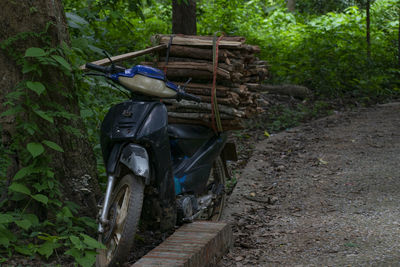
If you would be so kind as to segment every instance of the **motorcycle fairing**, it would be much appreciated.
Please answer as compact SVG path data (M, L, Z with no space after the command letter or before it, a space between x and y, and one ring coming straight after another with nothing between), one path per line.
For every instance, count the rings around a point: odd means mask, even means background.
M148 101L139 101L131 100L116 105L111 108L107 114L101 126L101 139L103 158L106 166L117 166L121 156L117 153L111 153L115 145L124 146L131 143L140 145L146 148L152 165L155 172L152 178L155 178L151 182L157 188L161 211L161 228L168 229L174 226L176 217L173 213L176 211L174 184L171 166L171 157L167 127L168 117L166 108L161 102ZM115 173L115 169L107 169L107 174ZM110 164L114 161L118 162L115 164Z
M210 129L203 127L203 129L196 127L187 127L187 125L176 125L174 131L169 131L172 144L172 151L174 166L175 194L186 193L202 193L207 183L214 160L219 156L227 140L226 134L215 135ZM211 136L208 140L203 137L208 138L207 133ZM187 142L191 142L191 147ZM176 133L175 137L172 133ZM181 131L177 130L179 127Z
M103 159L107 168L107 173L114 173L116 165L111 162L118 161L120 150L118 154L112 154L113 147L117 144L121 145L127 142L135 142L137 132L155 105L160 104L155 102L140 102L131 100L112 106L102 122L100 140L102 149ZM114 155L112 159L110 159L110 155Z
M203 126L195 125L172 124L168 126L168 134L170 138L171 149L173 157L174 165L175 170L177 161L180 161L179 158L192 156L199 148L204 142L208 140L216 134L209 128Z
M149 157L146 149L138 145L130 143L123 148L121 153L120 160L123 164L127 167L136 175L145 179L145 183L148 184L150 183L150 176Z
M214 133L210 128L198 125L194 125L174 124L169 124L168 127L168 133L171 138L173 138L183 140L188 140L201 139L199 140L207 139L211 138L214 134Z
M116 165L109 161L118 161L120 154L118 147L130 143L141 144L148 147L153 159L156 170L160 170L158 176L156 173L156 179L159 183L161 178L168 170L171 164L169 141L167 130L167 111L164 105L159 102L151 102L135 101L131 100L116 105L111 108L107 114L101 126L101 141L103 152L103 158L106 164L108 173L113 173ZM111 154L114 158L109 158Z

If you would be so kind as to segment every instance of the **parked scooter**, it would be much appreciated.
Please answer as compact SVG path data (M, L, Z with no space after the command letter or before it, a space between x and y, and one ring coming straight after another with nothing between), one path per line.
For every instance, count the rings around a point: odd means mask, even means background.
M152 214L152 220L157 223L162 231L172 229L175 225L190 222L196 219L219 220L225 202L225 183L229 174L225 160L235 159L236 151L230 146L226 146L227 137L225 133L216 133L208 127L198 125L168 124L167 109L160 99L170 98L200 101L198 97L185 92L184 88L168 81L162 71L154 68L138 65L129 69L116 66L111 60L111 66L105 67L90 63L86 63L86 68L100 72L86 74L91 75L103 76L122 86L131 93L131 99L111 107L101 126L101 147L108 178L106 191L103 202L100 206L98 231L100 240L106 247L97 255L97 266L111 266L120 265L125 261L132 246L142 212L143 201L147 198L153 198L151 208L146 212Z

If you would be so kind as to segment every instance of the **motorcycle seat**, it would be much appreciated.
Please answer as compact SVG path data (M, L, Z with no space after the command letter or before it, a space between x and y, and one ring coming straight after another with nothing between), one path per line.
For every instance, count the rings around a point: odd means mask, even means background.
M209 128L204 126L198 125L175 124L174 124L169 124L167 128L168 134L170 137L178 139L207 139L211 138L214 134L214 132Z

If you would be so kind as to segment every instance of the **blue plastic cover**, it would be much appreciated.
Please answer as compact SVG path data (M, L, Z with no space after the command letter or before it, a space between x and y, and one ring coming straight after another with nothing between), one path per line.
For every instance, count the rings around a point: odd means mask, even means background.
M147 66L141 65L137 65L129 69L126 69L125 72L116 73L111 75L111 79L118 81L118 77L122 76L124 77L128 77L132 78L133 77L137 74L139 74L147 77L165 81L166 86L174 90L175 90L179 89L177 85L167 80L165 75L164 72L159 69Z

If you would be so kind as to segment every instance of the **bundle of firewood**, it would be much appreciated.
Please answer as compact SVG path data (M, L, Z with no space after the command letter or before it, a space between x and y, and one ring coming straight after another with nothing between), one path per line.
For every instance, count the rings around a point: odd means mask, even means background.
M166 70L168 79L181 85L191 77L192 81L186 85L186 92L193 94L201 98L201 104L189 101L164 100L169 112L169 123L178 123L201 124L212 127L212 84L214 72L213 65L213 36L199 36L177 35L171 39L170 35L157 35L152 37L155 44L171 44L169 50L160 50L153 62L143 62L143 64ZM239 129L243 127L244 119L248 118L259 112L258 104L259 94L253 90L249 90L246 83L259 84L266 78L268 72L266 62L258 59L255 55L260 51L259 47L245 44L245 37L223 37L218 44L218 67L215 75L217 83L216 92L219 114L223 130Z

